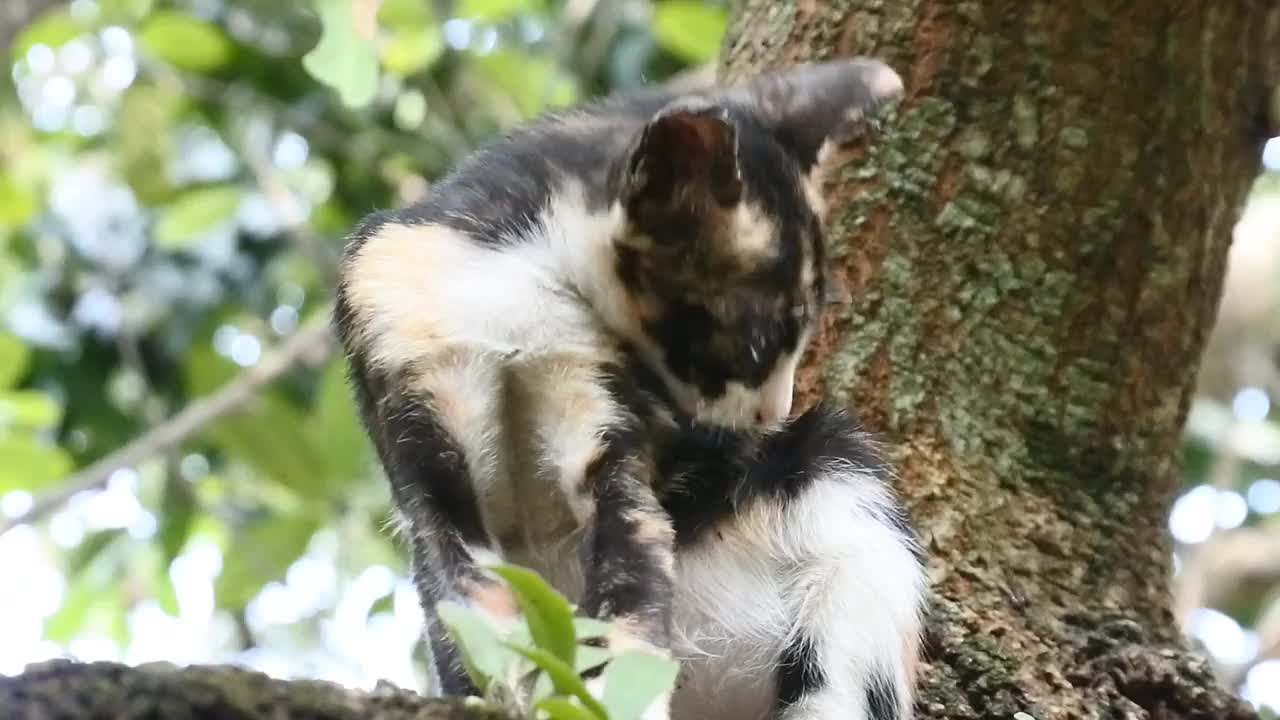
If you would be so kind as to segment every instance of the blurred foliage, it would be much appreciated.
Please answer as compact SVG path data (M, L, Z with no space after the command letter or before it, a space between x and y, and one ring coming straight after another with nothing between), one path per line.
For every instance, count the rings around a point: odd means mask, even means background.
M61 423L63 409L49 394L35 389L17 389L13 386L26 373L30 351L17 337L4 333L0 338L0 456L5 460L0 466L0 492L18 489L39 489L62 478L72 467L71 459L61 448L44 439Z
M1243 212L1236 225L1216 324L1203 354L1184 444L1182 490L1171 511L1169 525L1174 545L1174 601L1183 629L1205 650L1220 678L1258 704L1265 702L1280 711L1280 479L1280 418L1274 410L1280 398L1280 241L1280 138L1272 140L1262 154L1266 170L1256 178Z
M475 145L542 110L669 77L714 59L728 19L726 0L74 0L33 19L7 51L11 70L0 79L0 518L20 516L71 473L109 454L256 365L285 339L327 312L333 268L345 231L367 211L412 200ZM282 674L308 674L366 686L381 676L412 686L423 673L408 663L418 638L404 553L390 537L387 494L355 417L340 362L331 358L298 367L242 408L175 449L113 474L104 491L82 493L30 525L0 535L0 572L19 577L24 591L0 594L0 672L17 672L25 661L68 650L85 657L245 663ZM1235 532L1273 528L1279 516L1262 481L1280 465L1280 441L1269 404L1260 419L1232 421L1235 392L1254 384L1277 396L1276 379L1222 371L1221 389L1202 389L1187 439L1182 538L1174 531L1181 583L1191 587L1201 548ZM1280 589L1274 583L1186 621L1189 633L1205 641L1225 679L1238 683L1280 635ZM1273 360L1280 345L1279 303L1250 304L1206 360L1205 377L1230 366L1248 336ZM1245 298L1280 297L1280 256L1234 264L1267 271L1243 282ZM1257 181L1252 203L1280 209L1280 172ZM1280 244L1276 209L1271 210L1271 243Z
M230 381L310 320L326 313L333 268L345 231L368 210L409 201L477 143L542 110L664 78L714 59L727 18L727 1L691 0L314 0L289 4L258 0L79 0L56 6L26 26L8 51L12 68L0 90L0 481L6 515L20 515L49 488ZM354 582L377 564L403 579L407 564L386 528L389 502L353 410L340 362L332 358L317 366L301 365L245 406L174 450L113 474L104 493L85 492L40 521L29 547L66 578L50 607L36 607L42 640L62 649L87 636L110 639L121 653L139 644L137 617L144 605L175 618L193 618L181 565L211 546L213 614L227 632L209 631L210 648L190 660L250 659L242 650L300 658L335 644L324 636ZM290 622L263 620L266 595L290 588L309 556L331 563L333 587ZM405 613L391 583L362 600L368 615ZM276 671L314 672L299 663Z

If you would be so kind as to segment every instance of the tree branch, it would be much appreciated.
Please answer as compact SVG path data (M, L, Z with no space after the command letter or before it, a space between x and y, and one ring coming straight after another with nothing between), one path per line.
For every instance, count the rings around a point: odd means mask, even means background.
M366 717L381 720L514 720L510 714L475 702L458 699L428 698L383 682L373 691L348 690L332 683L310 680L279 680L255 671L229 666L194 666L182 669L167 663L154 663L133 668L106 662L84 664L63 660L56 660L28 667L23 674L10 678L0 677L0 715L9 720L29 720L58 717L77 717L85 720L146 717L167 720L182 718L236 718L244 720L307 718L311 720L355 720Z
M211 395L191 403L180 412L147 432L129 444L65 479L57 488L39 498L28 511L0 525L0 535L16 526L36 521L64 504L77 493L102 486L114 471L134 465L177 446L215 421L236 411L256 396L259 389L284 375L300 363L318 364L327 358L332 351L332 339L328 323L329 312L325 310L316 313L315 317L255 365L228 382Z
M64 0L5 0L0 6L0 53L8 54L13 39L29 24L50 8L61 3Z

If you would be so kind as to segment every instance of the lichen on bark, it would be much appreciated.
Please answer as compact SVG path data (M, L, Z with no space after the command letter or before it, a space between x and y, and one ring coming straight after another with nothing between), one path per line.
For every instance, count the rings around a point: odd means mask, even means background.
M1168 609L1169 551L1162 522L1176 485L1180 434L1199 354L1214 315L1231 225L1256 166L1261 134L1280 97L1280 9L1273 4L1209 2L1054 3L1047 0L739 0L725 43L725 71L730 77L799 60L865 54L886 58L906 79L907 95L868 141L847 148L830 185L833 279L845 298L831 306L803 376L803 400L826 394L848 404L888 440L903 495L928 547L933 596L918 706L923 718L1122 718L1243 720L1253 713L1214 681L1204 661L1182 644ZM0 682L0 708L48 709L68 717L137 717L491 718L496 712L385 688L368 695L320 683L286 683L232 668L183 670L52 664Z
M888 440L898 467L902 493L927 543L935 598L920 705L928 718L1009 717L1020 710L1040 719L1249 717L1249 708L1215 685L1202 660L1184 648L1168 610L1170 551L1163 521L1177 483L1180 436L1199 356L1214 315L1231 230L1264 140L1258 124L1280 73L1280 8L1263 4L1023 1L743 0L724 46L726 77L797 61L864 54L882 57L903 74L907 95L870 140L846 149L829 186L833 278L847 296L832 307L801 380L806 402L825 394L849 405Z

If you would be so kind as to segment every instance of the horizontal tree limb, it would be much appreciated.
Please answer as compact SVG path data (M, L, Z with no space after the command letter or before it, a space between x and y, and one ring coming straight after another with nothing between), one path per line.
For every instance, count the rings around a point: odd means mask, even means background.
M63 505L79 492L101 487L114 471L140 463L176 447L217 420L240 409L256 396L260 389L281 377L303 362L318 364L328 358L333 348L333 338L328 322L329 312L323 309L278 347L213 393L189 404L181 411L153 428L125 446L61 481L56 488L39 497L27 511L12 519L0 523L0 535L16 526L36 521Z
M428 698L384 682L372 691L347 689L333 683L314 680L277 680L257 671L231 666L207 665L182 668L165 662L132 667L108 662L82 663L61 659L30 666L22 675L0 678L0 716L8 720L132 720L142 718L157 720L427 720L516 720L509 712L488 707L475 700Z

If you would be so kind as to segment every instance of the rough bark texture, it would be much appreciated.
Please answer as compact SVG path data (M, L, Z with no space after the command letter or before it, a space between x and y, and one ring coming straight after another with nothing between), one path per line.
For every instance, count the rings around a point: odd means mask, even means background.
M836 274L851 300L832 309L804 381L807 398L826 392L845 401L888 438L900 469L900 487L930 549L935 598L919 707L925 718L1125 718L1251 718L1249 708L1215 685L1206 664L1184 648L1168 610L1170 553L1162 524L1177 482L1181 427L1201 349L1213 318L1232 224L1257 159L1280 62L1280 9L1267 2L836 0L742 0L725 46L730 74L812 57L877 54L901 70L909 92L884 138L863 151L831 187ZM57 664L0 683L4 717L483 718L484 712L389 689L363 695L318 683L283 683L229 668L165 671Z
M197 666L179 670L173 665L159 663L131 668L113 663L82 664L59 660L31 667L23 675L13 678L0 677L0 717L10 720L514 720L513 716L455 700L425 699L412 692L384 685L371 692L352 691L320 681L279 681L257 672L226 666Z
M845 402L886 435L900 470L900 488L928 545L935 600L919 709L928 718L1011 718L1019 710L1039 718L1247 718L1252 710L1215 686L1205 662L1185 650L1168 609L1171 553L1163 522L1178 483L1181 431L1202 346L1213 321L1233 223L1258 160L1280 56L1280 9L1266 2L1112 2L884 0L744 0L724 45L729 77L788 62L865 53L883 58L902 73L908 92L882 137L858 151L830 186L836 276L850 300L832 308L803 382L808 400L824 392Z

